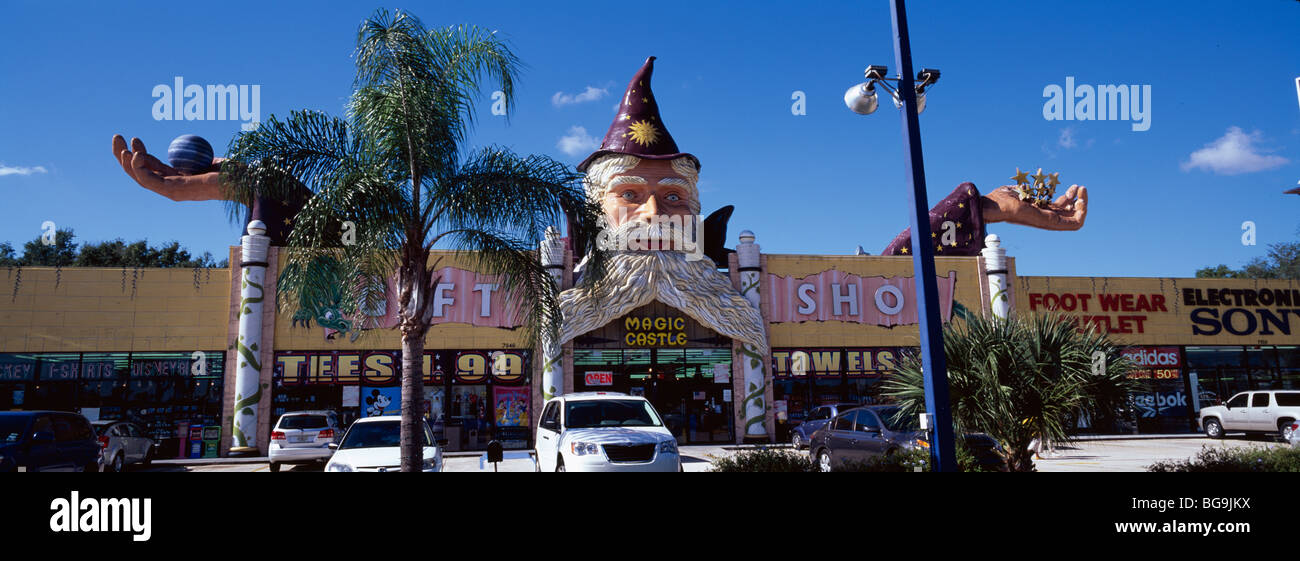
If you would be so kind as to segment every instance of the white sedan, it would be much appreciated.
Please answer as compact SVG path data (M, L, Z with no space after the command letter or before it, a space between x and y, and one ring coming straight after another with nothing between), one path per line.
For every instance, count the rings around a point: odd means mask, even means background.
M537 471L591 471L675 472L683 470L675 438L664 424L652 405L645 398L609 392L566 394L549 400L543 410L536 435Z
M401 470L400 433L401 418L394 416L379 416L359 419L349 427L340 444L329 447L336 450L325 467L325 472L396 472ZM422 421L423 458L422 471L436 472L442 469L442 450L437 446L432 430L427 421Z

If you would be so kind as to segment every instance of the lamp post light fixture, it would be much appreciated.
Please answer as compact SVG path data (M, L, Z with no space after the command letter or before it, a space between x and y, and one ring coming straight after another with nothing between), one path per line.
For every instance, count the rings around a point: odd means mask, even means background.
M890 82L900 82L900 78L886 78L887 66L873 65L867 68L864 76L869 80L851 87L845 93L844 100L849 109L859 114L867 115L873 113L878 107L878 100L875 88L877 84L890 93L896 108L902 109L903 104L898 89L890 85ZM926 99L925 90L937 82L940 75L940 70L926 68L917 73L915 91L917 102L917 114L923 112L926 106Z
M918 116L925 106L925 90L936 83L940 74L938 70L923 69L912 78L912 63L904 0L891 0L892 19L896 60L900 72L897 78L886 78L887 66L872 65L865 72L866 82L851 87L845 94L846 105L857 114L872 114L879 106L875 89L877 85L889 91L901 113L903 134L907 147L904 153L910 191L914 282L917 296L918 326L924 382L927 421L932 439L929 449L936 471L951 472L957 470L954 438L938 295L921 145Z

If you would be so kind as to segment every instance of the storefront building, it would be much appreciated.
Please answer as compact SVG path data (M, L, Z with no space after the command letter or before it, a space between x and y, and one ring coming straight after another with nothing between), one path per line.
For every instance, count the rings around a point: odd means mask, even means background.
M1135 425L1097 428L1147 433L1196 431L1198 412L1204 406L1219 404L1241 391L1300 388L1300 284L1285 280L1270 280L1091 277L1026 277L1016 279L1022 313L1054 311L1074 316L1082 326L1094 326L1128 348L1126 353L1137 367L1132 377L1142 381L1143 391L1132 395Z
M228 268L197 271L32 268L8 273L13 297L0 304L0 409L73 409L95 419L131 419L169 450L183 455L190 428L220 426L222 454L234 447L232 424L236 411L257 415L256 447L263 448L278 417L288 411L331 409L347 420L400 413L400 335L395 329L396 291L390 286L384 305L344 322L328 302L300 302L298 308L266 306L259 314L262 344L254 354L240 355L241 282ZM564 392L613 391L648 397L683 444L755 441L756 426L766 442L786 441L790 427L820 403L880 403L881 383L917 344L911 260L903 257L768 255L755 251L759 310L766 329L767 351L756 361L722 326L705 324L693 314L655 299L568 339L556 368ZM1155 278L1016 277L1014 258L1006 268L1013 313L1062 312L1110 334L1137 367L1132 376L1143 382L1124 421L1105 426L1082 419L1080 431L1162 433L1195 431L1197 410L1249 389L1300 389L1300 287L1289 281ZM492 279L447 256L422 364L425 413L452 450L478 450L495 438L510 448L530 448L535 415L548 392L541 376L544 348L525 348L515 307ZM937 261L941 317L946 323L967 314L989 315L989 269L980 257L939 257ZM237 392L233 366L247 366L252 355L263 394L251 402ZM274 301L276 273L285 261L277 247L269 249L264 298ZM735 257L718 275L740 286L742 268ZM748 396L764 405L757 422L742 401ZM747 366L762 372L761 386L746 386ZM234 247L231 262L241 263L241 248ZM574 262L567 246L561 253L566 263ZM757 243L750 233L738 247Z

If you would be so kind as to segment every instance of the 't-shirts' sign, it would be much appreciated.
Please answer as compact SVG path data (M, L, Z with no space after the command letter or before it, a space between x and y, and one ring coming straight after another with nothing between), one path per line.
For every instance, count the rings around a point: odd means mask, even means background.
M275 374L285 385L302 384L330 384L380 386L400 384L402 363L400 351L347 352L343 351L276 352ZM449 374L456 384L486 384L490 378L494 384L522 384L526 375L527 356L525 351L474 351L430 350L423 355L421 364L424 384L442 384Z
M613 386L613 376L611 371L592 371L585 374L585 382L587 386Z
M913 277L861 277L836 270L829 270L818 274L800 278L769 274L769 301L771 313L770 322L838 321L871 324L889 327L919 323ZM941 316L944 322L951 320L956 279L956 271L949 271L947 277L937 277Z

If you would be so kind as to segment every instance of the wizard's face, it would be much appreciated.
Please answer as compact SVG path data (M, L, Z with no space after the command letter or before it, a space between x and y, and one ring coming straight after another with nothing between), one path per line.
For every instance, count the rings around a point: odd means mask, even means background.
M675 216L691 216L693 208L698 208L698 202L694 198L689 180L674 171L671 161L642 159L634 168L613 176L602 200L602 206L611 227L617 228L626 222L637 221L649 224L655 215Z

